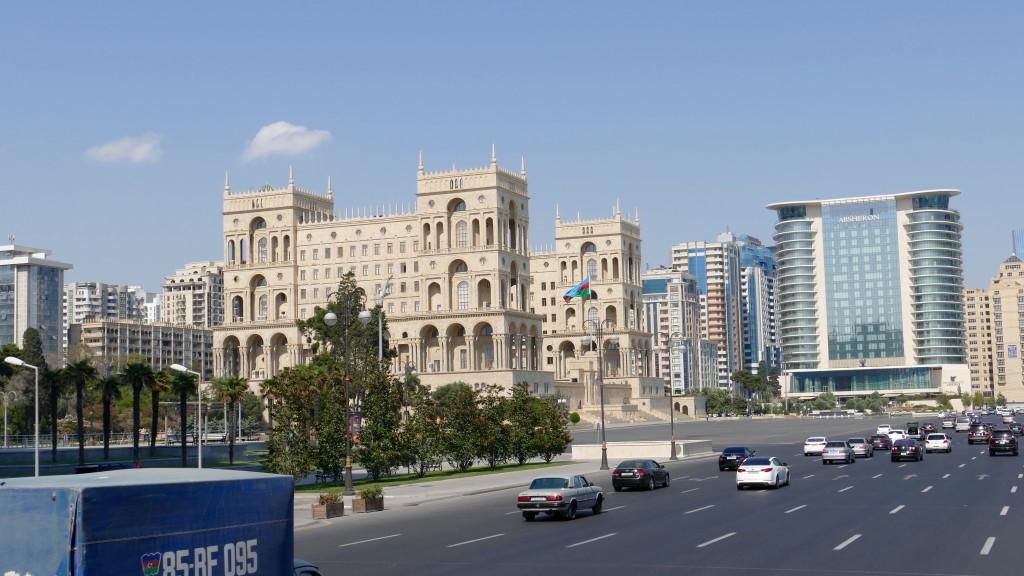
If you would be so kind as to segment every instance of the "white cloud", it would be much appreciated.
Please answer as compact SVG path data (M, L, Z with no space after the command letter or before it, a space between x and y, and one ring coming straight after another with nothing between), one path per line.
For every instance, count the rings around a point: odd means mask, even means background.
M104 163L129 162L137 163L142 162L154 162L159 161L163 153L160 145L161 135L154 133L147 133L138 138L127 136L87 150L84 155L91 160Z
M330 132L325 130L310 130L303 126L297 126L284 121L280 121L262 127L250 142L242 157L243 162L274 155L298 155L309 151L323 143L329 141L331 137Z

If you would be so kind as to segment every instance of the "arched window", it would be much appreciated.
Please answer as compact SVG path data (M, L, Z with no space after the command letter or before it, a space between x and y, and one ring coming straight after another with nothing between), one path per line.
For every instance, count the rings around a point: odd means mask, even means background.
M588 310L588 323L589 327L592 327L600 325L599 312L596 307L593 307Z
M458 284L457 289L457 303L458 309L463 310L468 309L469 299L469 286L468 282L464 281Z
M592 278L598 278L598 264L596 259L591 259L587 261L587 275Z
M466 206L465 202L460 200L454 204L453 203L452 208L451 207L452 212L459 212L464 211L466 210Z
M239 263L244 264L248 262L247 254L248 246L246 241L244 238L239 241Z
M234 240L228 240L228 261L229 265L235 265L235 244Z
M266 319L268 312L268 298L265 294L260 296L259 301L258 310L258 314L261 319Z
M257 260L258 263L267 263L267 239L265 238L258 239Z
M468 272L468 267L465 262L461 261L457 263L455 267L454 272L459 273L463 273Z
M468 234L467 233L467 224L464 220L456 223L455 232L456 230L456 247L466 247Z

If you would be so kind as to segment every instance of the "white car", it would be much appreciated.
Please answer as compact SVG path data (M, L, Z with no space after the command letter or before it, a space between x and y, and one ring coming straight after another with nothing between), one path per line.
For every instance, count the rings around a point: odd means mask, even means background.
M956 417L947 416L942 419L941 424L942 429L955 429Z
M824 437L810 437L805 441L803 449L805 456L816 455L821 455L827 443L827 439Z
M891 429L891 425L889 424L880 424L876 429L876 434L888 434Z
M944 433L932 433L927 435L924 445L925 452L927 453L939 451L950 453L952 449L952 443L950 437Z
M967 432L970 428L971 423L971 419L967 417L957 417L955 424L955 432Z
M737 470L737 489L741 490L748 485L758 485L766 487L778 488L784 485L789 485L790 479L788 465L775 457L761 457L753 456L747 458Z
M898 441L896 440L904 439L908 438L906 431L901 429L890 429L887 434L893 442Z

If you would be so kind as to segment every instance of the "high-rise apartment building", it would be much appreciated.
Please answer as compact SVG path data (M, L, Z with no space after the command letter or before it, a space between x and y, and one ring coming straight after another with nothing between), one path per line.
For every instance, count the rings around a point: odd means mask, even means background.
M92 320L108 319L145 320L145 306L147 295L141 286L128 286L107 284L98 282L74 282L64 285L64 311L65 325L76 324Z
M971 380L974 390L981 390L986 397L996 398L1001 394L1008 402L1024 402L1024 316L1024 263L1015 253L1001 264L997 274L992 278L987 291L967 290L968 350L971 369Z
M843 199L774 203L767 207L777 213L776 234L778 271L777 288L782 361L788 394L811 397L826 391L842 396L866 395L876 391L892 396L919 393L955 392L956 384L969 381L964 310L960 213L950 207L951 199L960 194L958 190L930 190L926 191Z
M125 362L133 355L141 355L158 371L178 363L203 374L205 381L213 377L213 330L194 326L112 319L86 321L80 324L72 324L68 331L69 342L82 345L90 350L94 365L100 370L114 370Z
M665 267L645 271L643 278L643 295L647 321L647 331L653 333L655 354L655 375L660 377L672 388L673 394L681 394L697 389L717 386L717 345L702 338L700 289L697 279L692 275Z
M12 343L23 347L23 333L29 326L39 331L42 341L43 352L49 363L59 367L64 350L64 337L62 307L62 292L64 271L71 269L72 265L50 259L50 251L12 244L0 246L0 345Z
M335 212L335 196L329 180L325 194L298 189L291 173L287 187L234 191L226 179L223 198L225 324L214 328L215 375L237 375L255 384L285 368L307 362L312 352L294 320L312 317L315 308L326 304L340 277L351 271L373 307L379 297L389 324L384 336L398 355L392 367L398 373L407 366L415 367L422 382L431 387L458 381L480 388L493 383L508 388L523 381L537 394L561 394L572 405L590 404L589 383L596 377L595 353L579 353L584 318L601 320L606 335L619 335L615 349L607 338L604 371L606 390L628 400L660 387L650 385L651 344L641 319L639 222L616 213L611 219L556 224L556 247L550 254L531 255L529 248L529 197L525 163L518 173L499 167L493 151L489 167L431 173L418 166L414 204ZM586 273L591 273L596 300L563 302L560 297Z
M987 289L965 289L965 317L967 330L968 362L970 369L970 383L960 383L960 393L980 391L987 397L994 397L993 374L993 330L990 298Z
M223 263L209 261L191 263L176 271L174 275L165 278L161 297L160 318L162 322L177 325L187 325L210 328L222 325L225 319L224 298L224 282Z
M778 345L775 309L775 297L776 261L773 248L764 246L760 240L748 235L740 235L737 239L742 277L741 308L743 343L743 367L755 373L763 361L769 371L772 367L779 368L780 358L780 349Z

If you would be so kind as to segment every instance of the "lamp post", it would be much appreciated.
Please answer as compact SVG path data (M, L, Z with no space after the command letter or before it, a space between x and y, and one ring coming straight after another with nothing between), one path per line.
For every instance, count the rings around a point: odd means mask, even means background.
M13 390L2 394L4 409L4 448L8 448L8 423L7 416L8 404L16 399L17 395Z
M345 464L343 471L344 481L343 496L354 496L355 492L353 487L351 459L353 426L351 410L350 391L349 386L351 379L351 346L348 340L348 331L352 318L353 301L343 302L338 303L345 305L342 310L345 322L343 326L343 346L346 351L344 383L346 429ZM339 316L332 311L328 311L323 318L325 324L331 328L339 322ZM368 311L362 311L356 316L364 326L370 321L370 315ZM328 293L328 299L334 293Z
M39 477L39 371L38 367L26 363L18 358L9 356L4 359L6 363L16 366L31 368L35 371L35 414L34 453L34 473L35 477ZM6 411L5 413L5 421L6 419Z
M382 362L383 356L383 330L382 323L384 302L386 298L391 293L393 276L389 276L383 288L378 290L375 300L375 308L377 308L378 316L378 360ZM365 325L370 321L372 315L368 310L364 310L359 313L359 320Z
M601 432L600 436L601 446L601 470L608 470L607 445L605 431L605 409L603 386L604 363L603 354L604 341L603 334L604 329L607 325L614 331L615 325L613 321L609 320L602 322L595 319L588 319L583 322L585 332L581 338L581 343L588 348L595 340L589 333L595 333L598 355L598 382L600 397L600 404ZM612 344L616 344L618 340L618 334L612 334L608 337Z
M203 378L201 373L190 370L177 363L170 365L170 369L180 372L192 374L198 376L197 391L197 414L196 418L197 438L197 456L198 468L202 469L202 456L203 430L201 425L202 419L202 382Z
M670 403L670 423L671 445L671 451L670 460L678 460L676 445L676 437L674 431L674 413L675 409L674 402L674 391L675 373L674 368L670 368L670 385L669 389ZM670 343L673 354L670 364L674 365L679 348L682 346L682 334L679 332L674 332L671 336Z

